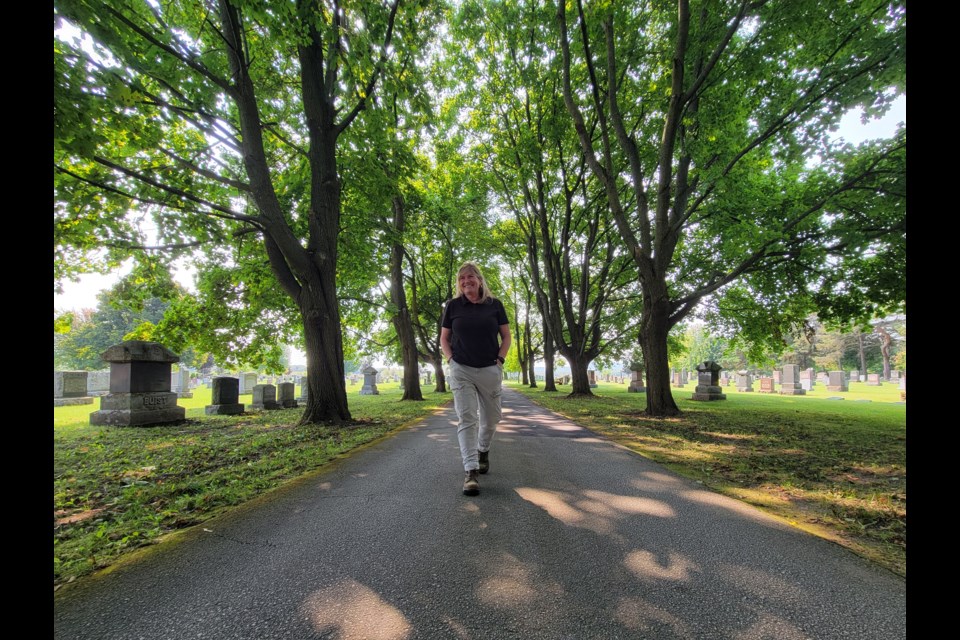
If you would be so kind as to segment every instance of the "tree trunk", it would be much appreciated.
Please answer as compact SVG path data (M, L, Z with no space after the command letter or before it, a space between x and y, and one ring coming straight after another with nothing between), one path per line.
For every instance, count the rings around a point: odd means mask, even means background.
M568 352L563 352L568 361L571 369L572 390L569 396L593 396L589 383L589 379L587 369L588 361L579 354L572 354Z
M680 411L673 397L670 385L670 372L667 345L667 338L670 328L668 307L664 304L648 304L646 296L641 324L640 344L643 354L647 379L647 387L646 396L647 400L646 415L664 417L679 415Z
M527 364L529 371L529 388L537 388L537 384L535 372L535 351L532 345L532 341L529 317L529 307L530 301L528 298L527 311L527 318L524 325L524 330L525 342L527 346L526 355Z
M857 333L858 344L858 348L860 363L860 375L866 376L867 372L865 350L864 340L863 333L858 330Z
M347 403L339 310L336 304L334 277L332 272L326 275L323 290L331 293L332 303L317 293L317 300L308 300L306 306L301 306L307 359L307 373L308 395L305 409L299 424L312 424L317 423L338 424L352 420ZM312 289L304 286L304 293Z
M890 380L890 350L892 339L888 332L881 326L877 326L875 330L880 335L881 341L881 350L883 366L883 378L886 382Z
M445 380L445 376L442 365L442 360L437 359L430 363L434 366L436 384L435 385L434 391L440 393L445 393L447 390Z
M404 388L403 400L423 401L420 383L418 353L404 286L402 267L404 251L402 245L398 240L391 244L390 273L390 293L391 301L396 310L392 321L400 342L402 357ZM392 200L394 217L393 224L396 238L402 238L405 228L405 209L402 197L396 194Z
M555 348L548 330L548 323L544 321L543 326L544 344L543 349L545 369L544 387L544 391L549 392L557 392L554 375Z

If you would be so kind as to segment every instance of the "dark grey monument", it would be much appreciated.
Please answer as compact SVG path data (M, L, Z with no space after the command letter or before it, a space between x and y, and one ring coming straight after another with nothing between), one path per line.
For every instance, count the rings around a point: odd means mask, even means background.
M782 375L782 381L780 391L780 395L805 395L806 393L800 382L799 375L799 366L795 364L788 364L783 366Z
M753 382L751 374L747 371L737 372L736 381L736 389L740 392L753 392Z
M211 415L235 415L243 413L244 409L244 405L239 402L239 379L232 377L214 377L211 383L212 387L212 404L205 407L205 413Z
M250 408L261 410L276 410L281 408L281 404L277 402L277 390L275 386L271 384L258 384L253 386L253 401Z
M364 382L359 395L379 395L379 391L377 387L377 378L378 372L372 365L368 364L361 371L364 375Z
M295 408L299 406L295 397L295 384L292 382L282 382L277 385L277 402L284 408Z
M705 401L722 400L726 399L726 395L722 393L722 389L719 385L719 373L722 368L719 364L713 361L705 361L697 367L698 375L698 383L691 398L692 400L701 401Z
M177 406L177 395L171 391L171 365L179 361L179 357L159 343L144 341L126 341L108 348L102 355L102 359L110 363L110 392L101 398L101 409L90 414L90 425L146 426L180 421L185 418L185 408Z
M589 370L588 373L589 387L594 388L598 386L596 379L596 374L595 370Z

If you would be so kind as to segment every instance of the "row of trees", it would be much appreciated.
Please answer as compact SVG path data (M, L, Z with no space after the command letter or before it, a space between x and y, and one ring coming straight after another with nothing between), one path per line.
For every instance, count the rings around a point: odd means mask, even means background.
M103 269L133 255L144 283L160 280L171 260L189 254L199 273L196 295L175 294L154 335L177 349L189 344L223 362L264 363L275 344L294 341L307 351L310 392L304 422L349 421L342 364L358 346L381 343L404 366L407 398L420 398L417 362L432 363L443 388L438 336L441 305L450 297L455 269L467 257L483 263L512 311L520 365L528 375L537 357L551 365L558 352L572 367L574 393L587 393L586 364L640 348L646 368L648 413L676 414L668 379L672 329L698 315L761 352L776 348L814 311L827 323L862 321L903 307L905 235L905 127L892 138L852 147L826 135L851 108L880 114L905 85L905 15L901 4L868 0L839 4L733 0L621 3L463 2L315 0L288 2L174 0L170 2L59 0L55 1L55 285L83 270Z

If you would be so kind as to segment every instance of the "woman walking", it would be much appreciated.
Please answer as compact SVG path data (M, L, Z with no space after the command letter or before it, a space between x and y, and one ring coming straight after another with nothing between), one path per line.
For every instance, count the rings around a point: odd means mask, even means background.
M463 493L471 496L479 494L478 473L486 473L489 469L489 451L492 439L501 416L501 388L505 358L512 343L507 316L503 304L491 295L489 288L477 265L472 262L465 262L458 271L454 298L447 303L444 310L440 338L441 349L449 367L449 380L458 417L458 438L465 475Z

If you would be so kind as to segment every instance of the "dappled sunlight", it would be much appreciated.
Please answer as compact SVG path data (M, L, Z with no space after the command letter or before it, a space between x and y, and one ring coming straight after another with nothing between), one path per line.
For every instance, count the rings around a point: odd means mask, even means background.
M332 489L333 485L330 481L325 481L318 484L317 488L321 491L327 491Z
M652 515L665 518L672 517L676 515L672 507L660 501L642 497L617 495L597 490L583 490L583 495L591 500L602 504L619 513ZM580 500L575 505L585 509L585 501Z
M446 616L442 618L444 623L446 626L446 630L453 634L450 638L455 638L459 640L467 640L472 637L467 627L457 620Z
M696 637L695 632L682 619L647 602L640 598L624 598L618 602L615 614L617 621L632 631L639 632L647 632L658 631L660 627L669 626L676 637Z
M745 440L755 440L760 437L760 434L754 433L725 433L710 431L700 431L701 435L708 436L722 440L744 441Z
M477 599L485 604L502 608L525 610L534 602L539 592L543 589L544 585L533 576L529 568L515 557L509 554L503 553L495 561L487 562L488 567L495 568L495 572L482 580L477 586Z
M300 610L306 615L315 632L326 637L335 637L341 640L402 640L411 636L412 626L400 611L369 588L351 579L344 579L337 583L314 592L306 599Z
M637 550L627 554L624 564L629 571L639 578L650 578L662 580L683 581L689 580L693 572L699 571L699 567L691 560L677 553L670 553L666 562L661 562L657 555L649 551Z
M661 492L665 490L669 487L671 491L682 482L677 477L661 472L645 472L639 477L631 479L630 484L636 488L645 491L654 491Z
M573 493L527 487L514 489L521 498L541 508L554 518L567 525L586 529L602 535L612 535L615 531L615 521L626 515L635 515L640 514L658 517L675 517L675 511L663 502L646 498L617 495L595 490L586 490L577 495Z
M756 508L720 494L704 490L692 490L679 493L679 496L700 504L711 506L720 507L737 514L755 517L758 513Z
M780 640L804 640L810 637L808 633L804 632L793 624L781 617L762 612L758 612L759 619L745 629L733 633L729 637L734 640L767 640L773 638Z
M479 505L475 502L471 501L461 502L460 509L467 512L475 513L479 513L480 509Z

